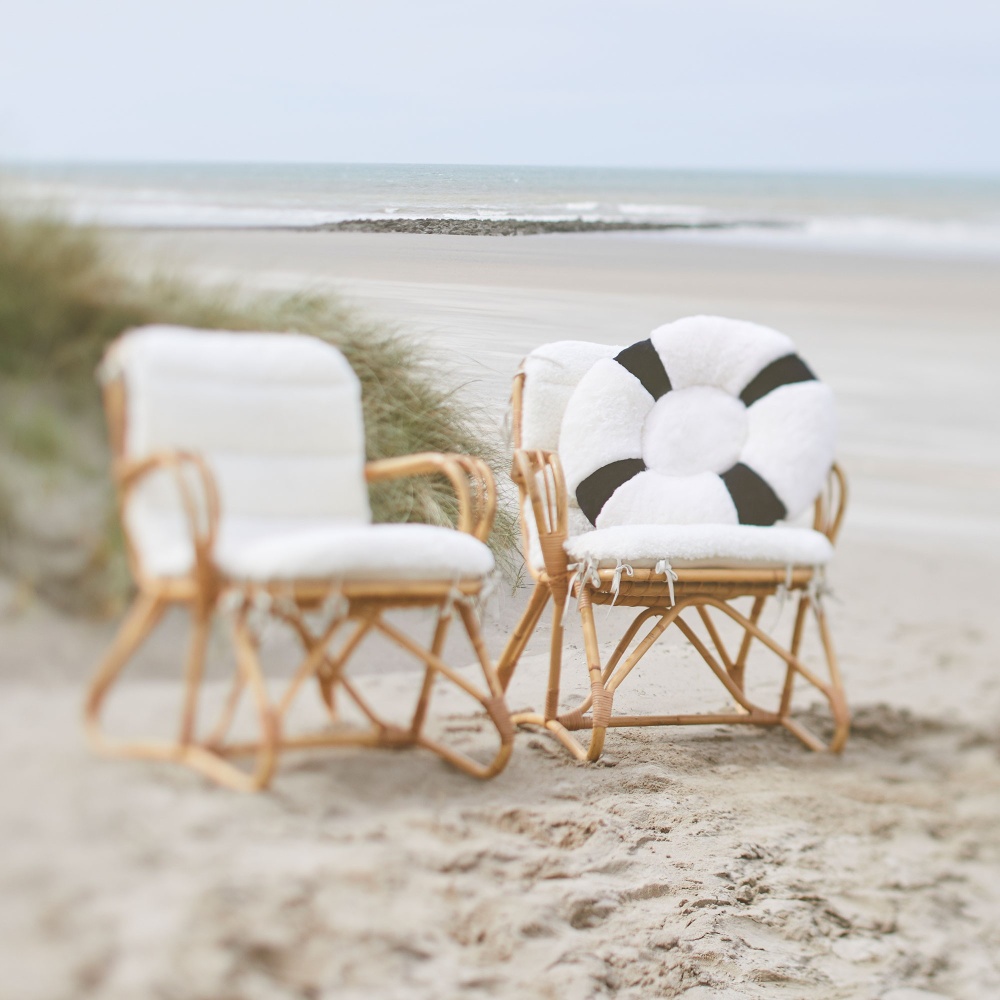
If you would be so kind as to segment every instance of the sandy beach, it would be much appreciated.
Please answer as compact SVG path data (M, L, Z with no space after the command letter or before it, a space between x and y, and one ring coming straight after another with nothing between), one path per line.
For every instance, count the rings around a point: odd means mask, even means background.
M507 771L479 785L424 754L352 752L288 757L270 792L250 798L219 790L181 769L94 759L84 749L79 717L83 686L115 625L69 618L28 603L0 580L0 741L7 761L0 773L0 997L22 1000L89 997L242 998L674 997L845 1000L969 1000L1000 995L1000 629L994 609L1000 575L1000 282L995 262L822 252L663 234L568 234L507 238L371 233L192 231L113 232L110 245L137 273L165 272L251 288L328 290L427 343L501 436L510 377L531 348L561 338L628 344L680 315L713 313L749 319L784 330L838 395L842 462L853 493L831 578L836 596L829 609L856 724L842 757L812 755L785 733L708 728L616 731L601 765L577 766L541 735L521 733ZM171 619L120 699L114 718L132 727L170 714L184 632ZM651 658L627 696L645 704L697 697L704 708L725 702L676 646ZM547 660L543 630L518 668L509 699L512 709L540 702ZM497 656L527 597L505 592L487 612L489 650ZM366 680L391 702L406 699L415 675L380 663ZM585 687L579 636L569 633L569 674ZM473 740L477 723L456 717Z

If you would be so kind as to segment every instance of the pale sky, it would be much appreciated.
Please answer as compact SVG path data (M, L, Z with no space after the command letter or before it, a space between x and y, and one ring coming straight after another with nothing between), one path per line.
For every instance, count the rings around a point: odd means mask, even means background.
M489 0L281 0L0 0L0 159L493 163L678 167L1000 172L1000 0L599 0Z

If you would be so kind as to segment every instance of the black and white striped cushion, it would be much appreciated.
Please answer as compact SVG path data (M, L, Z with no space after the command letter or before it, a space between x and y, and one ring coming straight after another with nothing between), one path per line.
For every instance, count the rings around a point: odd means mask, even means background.
M797 355L790 338L765 326L718 317L698 316L661 326L646 339L592 365L574 388L562 417L559 450L569 488L590 522L598 527L632 524L685 524L708 523L767 525L798 516L820 493L833 460L836 425L832 393Z

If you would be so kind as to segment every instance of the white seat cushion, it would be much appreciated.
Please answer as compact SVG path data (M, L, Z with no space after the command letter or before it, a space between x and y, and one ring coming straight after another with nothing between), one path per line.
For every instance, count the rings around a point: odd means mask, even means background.
M592 564L601 568L614 567L619 559L635 568L654 568L658 561L665 560L674 568L716 567L749 568L796 565L819 566L829 562L834 552L827 537L809 528L711 524L707 525L657 525L619 526L594 530L568 539L564 548L572 561Z
M230 518L223 521L215 546L214 561L219 570L230 579L258 581L332 579L345 582L414 580L445 581L480 579L492 572L495 563L490 549L473 536L448 528L417 524L344 525L317 522L279 525L256 519ZM145 566L156 577L183 576L192 568L192 550L188 541L178 538L171 544L160 544L150 550L155 562Z

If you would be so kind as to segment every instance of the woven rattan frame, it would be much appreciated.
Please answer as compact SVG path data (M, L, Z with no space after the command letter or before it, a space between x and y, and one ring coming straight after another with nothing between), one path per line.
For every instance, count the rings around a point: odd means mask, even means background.
M568 534L567 491L557 453L521 448L521 416L525 374L515 376L512 394L512 428L515 448L512 475L520 493L523 548L535 584L529 604L498 662L498 674L506 691L518 662L550 601L553 609L547 690L543 710L514 714L515 724L547 728L577 759L597 760L602 754L607 728L634 726L734 724L784 727L812 750L841 751L849 733L849 713L827 620L811 567L775 568L678 568L672 589L660 573L636 568L630 577L619 574L617 593L613 592L615 570L600 570L600 584L572 573L564 547ZM614 694L651 647L672 625L682 632L735 702L733 711L698 714L614 715ZM559 712L565 610L569 595L576 598L584 639L591 694L570 712ZM752 702L746 693L745 670L753 642L763 644L786 665L779 704L767 709ZM813 526L834 544L842 524L847 498L846 480L840 467L834 466L823 494L816 501ZM811 685L828 705L832 723L830 737L823 740L792 715L792 697L797 680ZM640 609L606 663L602 663L593 607L610 604ZM796 601L790 640L784 645L760 627L765 604L782 590ZM825 661L825 678L800 658L804 631L810 618L817 629ZM723 644L716 621L723 615L742 629L742 639L734 656ZM536 526L545 568L537 569L529 557L529 516ZM753 600L748 614L743 614L731 603L742 597ZM702 635L681 615L690 609L697 616ZM571 732L590 730L589 745L582 746Z
M179 762L230 788L252 792L268 786L280 754L286 750L348 745L371 747L424 746L469 775L485 779L502 771L511 753L514 732L497 674L487 654L474 605L484 584L477 580L453 582L387 580L356 583L316 580L282 581L278 584L244 584L224 578L211 557L219 519L219 495L210 469L198 455L180 451L160 453L135 463L124 458L127 394L121 377L105 384L104 396L120 511L137 483L154 470L170 470L188 519L195 556L192 572L165 580L145 575L123 519L129 563L139 592L88 688L84 713L88 742L98 754ZM101 725L102 706L110 689L170 606L184 606L192 617L192 632L184 669L184 697L177 739L161 741L123 741L106 736ZM423 664L425 678L408 726L386 722L345 674L347 663L367 634L377 632ZM486 541L497 509L494 477L484 462L467 456L426 453L368 463L364 469L368 482L419 475L443 475L451 482L459 502L458 529ZM436 678L449 680L482 705L499 738L495 756L485 764L427 735L425 727ZM237 667L229 696L216 723L199 736L198 705L212 621L224 608L231 616L231 633ZM262 611L291 628L301 642L303 658L279 701L271 700L260 661L255 620ZM285 717L303 686L315 681L332 722L338 722L338 698L350 699L367 721L368 727L337 728L294 737L282 735ZM472 683L441 659L448 628L457 613L482 670L483 686ZM385 611L413 607L435 608L438 617L430 645L425 647L384 619ZM255 740L238 742L227 738L241 697L246 690L252 697L258 732ZM325 608L332 602L339 606L318 631L310 625L305 614ZM248 756L253 764L245 769L233 761Z

